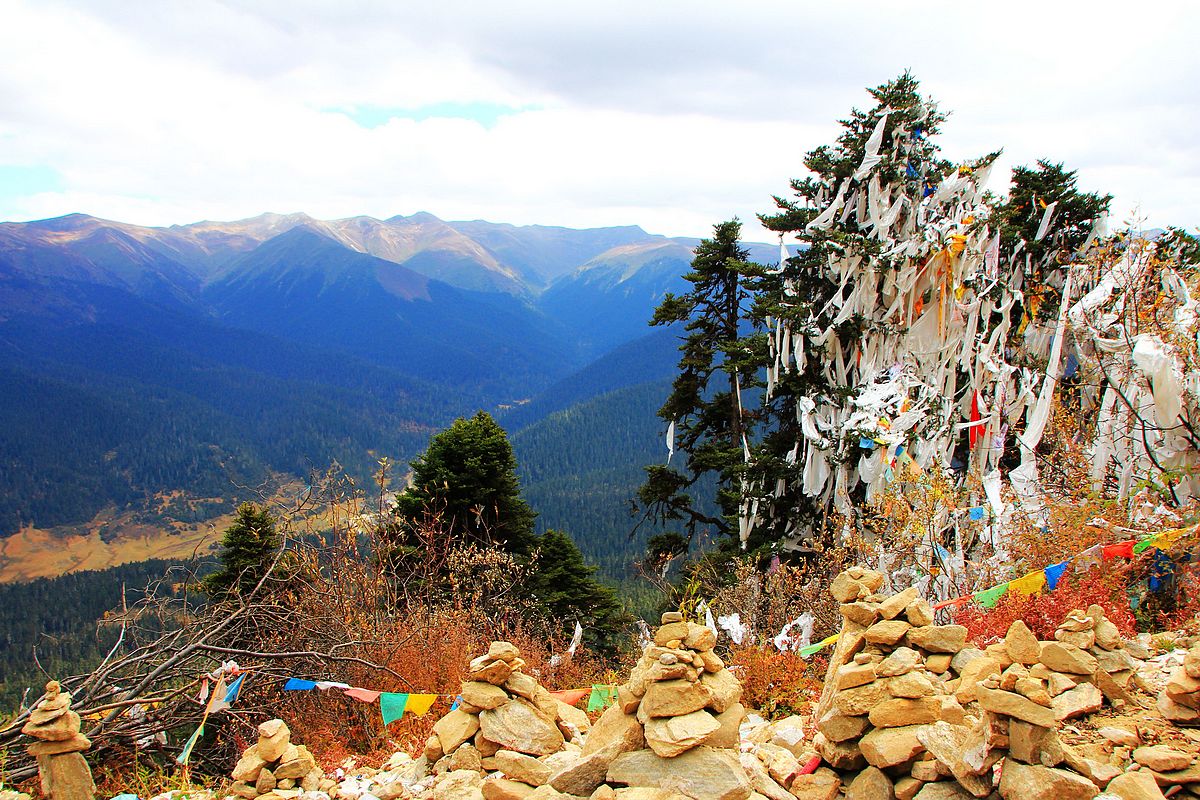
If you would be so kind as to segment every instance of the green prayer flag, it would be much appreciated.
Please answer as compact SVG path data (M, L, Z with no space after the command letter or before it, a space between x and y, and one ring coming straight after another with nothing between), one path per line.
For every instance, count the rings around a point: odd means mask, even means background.
M593 685L591 693L588 700L587 711L591 712L603 710L616 701L616 688L612 686L598 685Z
M200 725L186 743L183 749L175 761L182 765L186 765L190 759L193 750L199 739L203 735L204 729L204 722L202 721Z
M1154 543L1156 537L1152 537L1138 542L1133 548L1133 553L1138 554L1150 548L1155 546Z
M1006 593L1009 585L1007 582L998 586L978 592L974 593L973 597L979 604L986 608L993 608Z
M392 693L384 692L380 694L380 704L381 712L384 724L386 725L393 721L401 719L404 713L407 703L408 697L408 693Z
M826 645L822 643L817 643L801 648L798 652L801 657L807 659L821 650Z

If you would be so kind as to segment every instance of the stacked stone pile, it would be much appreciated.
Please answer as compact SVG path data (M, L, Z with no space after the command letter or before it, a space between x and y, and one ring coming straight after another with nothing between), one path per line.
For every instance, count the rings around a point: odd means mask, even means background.
M460 705L437 722L425 746L424 759L442 779L439 785L442 794L450 793L456 785L470 798L478 791L486 798L522 798L546 783L550 776L581 750L583 740L591 726L586 713L553 697L535 678L523 672L524 663L517 648L509 642L492 642L487 653L471 661L468 680L461 684ZM494 773L485 781L481 778L484 772Z
M856 567L838 576L831 586L845 620L816 713L815 750L835 773L835 781L826 776L806 794L789 785L795 797L831 799L844 789L846 798L984 798L996 792L1007 800L1092 798L1123 771L1107 754L1078 752L1059 739L1058 729L1063 722L1098 710L1106 698L1117 706L1133 702L1125 687L1139 663L1124 650L1120 634L1098 606L1071 612L1050 642L1039 642L1022 621L1014 622L1004 640L982 650L966 646L966 628L933 624L932 608L911 588L888 597L878 593L885 581L881 573ZM1187 771L1155 772L1158 785L1190 784Z
M746 712L740 701L742 687L713 651L717 638L707 627L684 621L682 614L665 613L653 643L645 648L628 681L617 688L617 702L605 711L591 731L580 754L548 778L547 784L558 793L585 796L611 791L603 787L604 783L627 788L616 792L651 799L643 790L656 789L704 800L743 800L751 794L751 785L738 759L739 728Z
M52 800L94 800L95 785L89 768L81 753L92 745L90 740L81 733L81 718L71 708L71 693L63 692L57 680L46 683L44 695L32 710L21 732L37 740L26 748L36 759L40 776L43 796Z
M337 782L326 777L307 747L292 743L290 730L281 719L273 719L259 724L257 742L245 750L231 773L234 782L228 791L232 795L250 800L282 800L296 797L305 792L332 792Z
M1200 726L1200 644L1195 644L1184 657L1183 663L1173 671L1158 697L1157 706L1164 717L1177 725Z

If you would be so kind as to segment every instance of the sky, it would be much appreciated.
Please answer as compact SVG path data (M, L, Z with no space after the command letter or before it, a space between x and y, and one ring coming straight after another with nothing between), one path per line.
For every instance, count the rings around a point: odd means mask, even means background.
M1200 224L1200 4L1192 2L857 2L656 0L462 2L263 0L0 0L0 220L22 221L78 212L139 224L164 225L299 211L327 219L365 214L381 218L426 211L444 218L587 227L636 224L655 234L703 236L718 222L737 216L747 224L747 239L768 238L753 222L803 169L803 153L837 137L837 120L872 102L864 90L910 69L949 117L940 140L946 158L962 160L1004 148L989 188L1003 194L1009 168L1045 157L1078 171L1081 189L1114 194L1113 221L1145 227Z

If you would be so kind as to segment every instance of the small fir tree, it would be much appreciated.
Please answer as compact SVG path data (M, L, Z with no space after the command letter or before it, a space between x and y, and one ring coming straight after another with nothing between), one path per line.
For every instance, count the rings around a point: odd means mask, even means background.
M225 532L221 542L220 567L202 580L202 589L214 600L221 600L253 590L267 573L280 550L282 539L275 527L276 521L265 508L261 508L251 503L243 503L237 510L236 519Z

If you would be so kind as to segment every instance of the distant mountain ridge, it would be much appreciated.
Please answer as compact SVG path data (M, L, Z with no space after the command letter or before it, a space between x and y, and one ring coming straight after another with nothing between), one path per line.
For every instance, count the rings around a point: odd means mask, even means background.
M253 487L284 475L302 479L335 461L364 484L383 455L404 464L424 448L431 433L480 408L494 411L520 438L548 524L589 535L588 551L615 573L628 546L618 529L626 515L623 503L647 454L661 454L661 423L654 416L676 358L677 332L647 327L654 308L668 291L685 291L694 241L653 235L636 226L585 229L441 220L430 214L321 220L299 213L154 228L76 214L26 223L0 223L0 464L0 539L29 524L42 529L85 522L108 509L139 517L141 528L172 529L171 511L162 511L161 496L210 498L200 505L226 508ZM754 244L752 258L775 261L779 248ZM589 517L583 501L597 503Z

